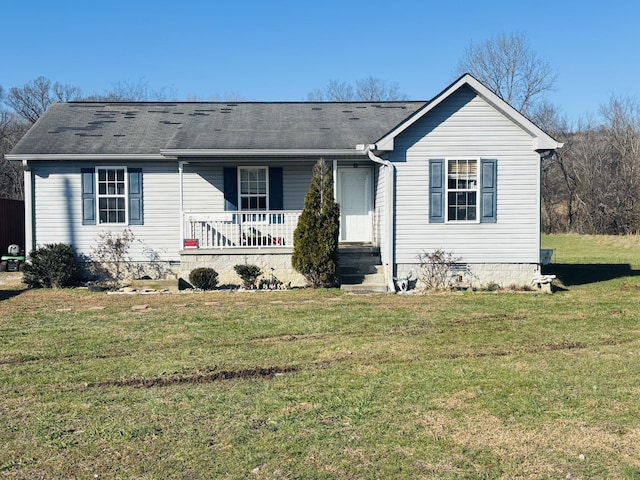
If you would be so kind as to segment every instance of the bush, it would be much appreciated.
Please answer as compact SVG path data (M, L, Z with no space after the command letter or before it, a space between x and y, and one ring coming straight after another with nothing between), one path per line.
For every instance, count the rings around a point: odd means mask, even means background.
M79 283L81 276L80 270L76 261L75 254L73 247L62 243L56 244L48 244L34 250L29 254L29 258L24 268L24 283L32 287L39 288L61 288L74 286Z
M201 267L202 268L197 268L191 271L189 275L189 280L191 284L197 288L204 290L212 290L217 286L218 282L218 274L215 270L211 268Z
M110 232L105 232L99 235L90 257L92 261L90 268L93 274L101 284L110 288L119 288L127 277L131 277L133 273L132 264L128 252L134 240L134 236L130 229L125 229L121 234Z
M249 289L257 287L257 278L261 273L261 269L257 265L245 264L234 265L235 272L239 275L243 282L243 287Z
M461 258L453 256L453 253L438 249L431 253L423 252L418 255L418 260L420 264L419 278L422 283L425 290L440 290L448 288L450 286L452 266L460 262Z

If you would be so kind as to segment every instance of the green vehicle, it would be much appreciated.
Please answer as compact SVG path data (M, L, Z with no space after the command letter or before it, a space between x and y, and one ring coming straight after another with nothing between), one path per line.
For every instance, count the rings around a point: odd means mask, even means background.
M8 246L8 254L0 257L0 272L7 271L12 272L22 271L24 266L25 258L24 251L22 251L18 245L13 244Z

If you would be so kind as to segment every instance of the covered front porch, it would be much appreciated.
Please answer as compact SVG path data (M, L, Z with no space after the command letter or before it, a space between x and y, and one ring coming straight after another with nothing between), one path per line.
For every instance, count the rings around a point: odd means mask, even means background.
M200 159L179 161L181 227L180 232L181 250L201 249L208 250L273 248L287 250L293 249L293 236L304 205L304 199L311 181L313 166L318 158L254 159L238 159L233 163L228 159ZM340 206L340 241L377 244L379 229L378 219L375 214L375 181L376 169L369 161L359 157L332 159L334 182L334 193Z
M233 268L237 264L254 264L260 267L265 275L274 275L281 281L295 285L304 285L305 281L291 266L295 231L304 206L304 199L311 183L313 166L318 158L280 159L239 159L232 163L231 159L201 159L180 162L181 194L180 267L182 278L188 278L188 272L197 267L212 267L218 272L221 284L232 284L238 280ZM376 246L378 243L381 211L376 215L376 182L377 168L362 157L332 159L335 195L341 210L339 242L347 245L356 243Z

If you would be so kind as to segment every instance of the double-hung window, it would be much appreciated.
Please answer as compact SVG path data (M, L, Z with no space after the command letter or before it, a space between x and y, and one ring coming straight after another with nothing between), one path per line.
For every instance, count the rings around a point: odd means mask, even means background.
M239 173L240 209L253 211L268 210L268 171L267 167L239 167Z
M100 224L107 223L126 223L126 208L127 188L125 180L126 174L125 168L96 168L97 180L98 221Z
M476 221L478 217L478 169L477 160L473 159L449 159L447 162L447 221Z
M497 161L492 159L452 158L450 159L433 159L429 161L429 223L495 223L497 219Z

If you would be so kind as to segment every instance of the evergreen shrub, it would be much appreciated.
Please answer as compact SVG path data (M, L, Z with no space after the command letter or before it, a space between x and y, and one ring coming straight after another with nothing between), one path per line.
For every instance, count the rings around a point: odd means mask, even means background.
M40 288L60 288L71 287L77 285L81 278L81 273L77 263L74 250L72 246L62 243L48 244L38 248L30 252L28 260L24 267L24 275L23 282L31 287Z
M211 290L215 289L218 284L218 272L211 268L204 267L200 267L195 269L190 272L189 277L189 282L195 287L204 290Z
M294 233L294 248L292 256L292 265L294 269L301 273L312 287L316 288L337 286L338 282L338 250L340 214L339 207L334 198L332 170L324 160L320 159L313 168L313 175L308 192L305 197L303 210L299 218L297 227Z
M249 264L239 264L234 266L235 272L239 275L242 280L244 288L249 289L253 288L257 288L257 279L261 273L261 269L257 265Z

